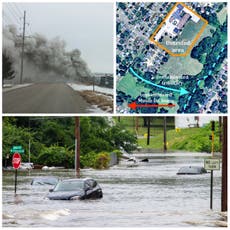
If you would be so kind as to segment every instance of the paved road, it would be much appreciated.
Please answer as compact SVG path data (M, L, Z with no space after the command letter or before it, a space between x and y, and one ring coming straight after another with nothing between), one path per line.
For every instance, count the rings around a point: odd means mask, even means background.
M8 91L3 93L3 113L86 113L88 112L87 108L90 108L90 104L89 104L75 91L65 84L61 83L52 83L47 84L43 83L35 84L26 87L20 88Z

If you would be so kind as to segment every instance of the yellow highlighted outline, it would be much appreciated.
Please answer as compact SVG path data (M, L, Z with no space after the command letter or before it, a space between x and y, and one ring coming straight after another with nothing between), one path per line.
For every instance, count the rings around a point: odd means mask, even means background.
M172 56L187 56L199 38L208 24L208 21L206 20L200 15L196 12L191 9L186 5L184 3L178 2L177 2L166 16L160 24L152 35L151 34L150 41L152 42L162 49L164 50ZM188 48L185 53L174 53L172 52L164 46L158 42L154 40L154 38L157 33L161 28L167 19L171 14L177 6L179 4L180 4L189 10L201 19L204 23L204 24Z

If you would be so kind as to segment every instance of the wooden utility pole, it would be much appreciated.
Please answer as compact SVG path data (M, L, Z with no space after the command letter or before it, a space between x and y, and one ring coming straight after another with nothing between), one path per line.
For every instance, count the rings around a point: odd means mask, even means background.
M164 152L167 152L167 119L165 115L164 118L164 126L163 124L164 128L164 141L163 139L164 147Z
M21 65L20 80L20 84L22 84L23 74L23 70L24 54L24 47L25 37L25 33L26 17L26 11L24 11L23 23L23 27L22 40L22 44L21 59Z
M227 167L227 138L228 120L227 116L224 116L223 119L223 135L222 142L223 140L222 151L222 184L221 201L221 211L227 211L227 202L228 204L227 197L227 174L228 176Z
M95 74L93 74L93 93L95 90Z
M138 117L136 117L135 127L137 132L138 132L139 122Z
M80 119L79 117L75 117L75 164L76 176L79 177L80 177Z
M138 125L139 121L138 123L138 117L135 117L135 132L138 137L138 131L139 123Z
M223 131L222 122L222 118L223 117L219 116L219 145L221 146L222 141L222 137L223 133L222 135Z
M210 185L210 209L213 209L213 170L211 170ZM215 121L211 121L212 138L212 143L211 148L212 158L214 158L214 137L215 125Z
M150 117L147 117L147 145L149 145L150 141Z

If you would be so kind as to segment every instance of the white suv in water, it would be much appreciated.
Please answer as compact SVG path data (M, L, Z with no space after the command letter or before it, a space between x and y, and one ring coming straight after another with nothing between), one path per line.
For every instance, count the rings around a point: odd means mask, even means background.
M27 163L21 163L19 169L24 170L30 170L34 168L34 167L33 163L25 162Z

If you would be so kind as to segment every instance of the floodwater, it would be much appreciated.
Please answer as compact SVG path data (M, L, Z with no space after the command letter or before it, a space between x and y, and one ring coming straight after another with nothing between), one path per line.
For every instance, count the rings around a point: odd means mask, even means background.
M137 167L128 167L127 162L123 161L118 165L106 170L100 170L86 169L81 171L81 177L91 177L96 179L102 187L104 198L97 200L55 201L47 200L46 196L50 187L48 186L31 186L30 183L35 176L40 176L51 175L56 176L60 179L74 177L74 171L61 170L55 171L46 171L34 170L30 172L19 172L17 192L18 196L16 200L14 196L14 172L3 172L3 227L14 227L195 227L216 227L216 222L220 219L221 189L221 171L214 171L214 191L213 210L209 210L210 202L210 173L201 175L175 175L180 167L190 165L203 166L203 159L206 154L187 154L148 154L149 162L140 162Z

